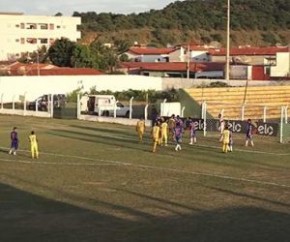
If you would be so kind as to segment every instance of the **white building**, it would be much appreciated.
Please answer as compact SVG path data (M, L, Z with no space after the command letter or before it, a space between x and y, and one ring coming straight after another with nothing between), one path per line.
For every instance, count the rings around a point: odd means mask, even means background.
M271 77L275 78L280 77L290 77L290 52L278 52L277 54L276 61L276 65L274 65L270 67L270 71Z
M76 41L81 38L81 34L77 27L81 24L81 17L48 16L30 16L19 13L0 13L0 60L8 60L18 58L23 54L35 51L43 46L49 47L57 39L64 37L72 41Z
M189 46L189 53L188 51L188 47L186 46L181 46L178 48L177 48L169 54L169 61L172 62L187 62L189 57L189 60L192 62L208 62L210 61L210 57L208 53L209 49L210 48L202 46L198 46L192 45L194 46Z

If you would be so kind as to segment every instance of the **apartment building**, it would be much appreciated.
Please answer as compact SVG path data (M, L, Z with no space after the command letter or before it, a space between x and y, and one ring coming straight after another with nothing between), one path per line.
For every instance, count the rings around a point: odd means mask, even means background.
M48 49L53 44L55 40L64 37L72 41L76 41L81 38L81 33L78 29L78 27L81 23L81 17L48 16L37 16L25 15L21 13L0 13L0 60L11 60L16 59L29 52L35 51L45 45Z

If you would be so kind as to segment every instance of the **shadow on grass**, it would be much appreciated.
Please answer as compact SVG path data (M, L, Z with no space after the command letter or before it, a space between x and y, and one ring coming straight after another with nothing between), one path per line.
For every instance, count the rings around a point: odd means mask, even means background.
M51 135L55 135L61 137L90 142L101 144L109 145L113 145L130 149L145 151L149 151L148 147L147 146L142 148L140 147L136 138L135 136L135 140L130 139L126 139L126 137L122 138L117 136L110 136L99 134L92 134L75 131L59 130L53 130L48 132L47 133Z
M131 208L108 203L94 199L92 203L97 211L87 209L61 202L52 200L20 190L5 184L0 184L1 203L0 212L0 241L27 241L32 242L47 241L76 242L85 241L112 242L116 241L133 242L143 241L149 242L153 241L180 242L202 241L207 242L219 241L226 242L246 242L250 241L261 242L285 242L290 240L289 230L290 222L290 213L282 213L254 207L243 207L220 209L208 211L200 211L193 213L167 217L149 214L135 210ZM128 216L135 216L134 221L124 218L119 218L104 212L108 207L117 213L120 212ZM168 201L158 199L158 206L162 208L167 206ZM82 198L73 195L74 202ZM169 205L178 207L175 203Z
M233 191L221 188L210 186L206 186L204 187L209 188L218 192L227 193L225 194L234 195L236 197L244 197L258 201L260 201L270 203L274 205L277 205L288 208L290 209L290 203L283 203L278 201L274 201L270 199L266 198L262 198L257 196L244 193L238 192Z
M135 131L135 127L133 127L127 126L129 127L125 130L126 129L117 129L117 128L112 126L111 130L107 125L106 128L102 128L95 126L97 127L92 127L76 125L70 125L70 127L75 128L91 131L96 132L102 132L110 134L115 135L115 136L119 134L124 135L131 137L134 137L136 140L137 135Z

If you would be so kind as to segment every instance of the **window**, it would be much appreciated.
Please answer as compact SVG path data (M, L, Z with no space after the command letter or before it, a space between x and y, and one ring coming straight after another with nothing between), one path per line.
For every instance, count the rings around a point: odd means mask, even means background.
M47 44L48 43L48 39L44 38L40 38L39 41L41 44Z
M57 29L61 28L61 26L57 25Z
M37 29L37 25L33 23L27 23L27 29Z
M40 25L40 29L48 29L48 24L43 24L45 23L41 24Z
M25 39L23 38L20 39L21 44L25 44Z
M18 24L16 24L15 27L18 28L21 26Z
M27 43L32 44L36 44L37 43L37 39L35 38L27 38L26 41Z
M49 28L50 30L54 30L54 24L49 24Z
M21 29L24 29L25 27L24 23L21 23L20 26Z
M15 39L16 42L19 42L19 39Z

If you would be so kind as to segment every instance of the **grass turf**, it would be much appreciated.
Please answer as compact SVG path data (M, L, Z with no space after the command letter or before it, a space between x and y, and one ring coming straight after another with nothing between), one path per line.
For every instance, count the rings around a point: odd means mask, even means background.
M289 144L285 145L279 144L276 139L256 137L256 147L243 147L244 136L234 135L234 153L223 154L216 134L210 134L207 138L198 133L198 145L189 146L187 133L183 140L182 151L176 153L172 144L167 147L159 147L157 153L152 153L151 141L148 127L143 145L138 143L134 127L72 120L57 120L10 116L0 116L0 203L0 241L159 241L276 241L289 241L290 213L290 172ZM31 160L29 151L28 134L32 129L36 131L39 140L40 152L40 160ZM9 144L9 134L13 126L17 126L20 139L20 149L17 156L7 155Z

